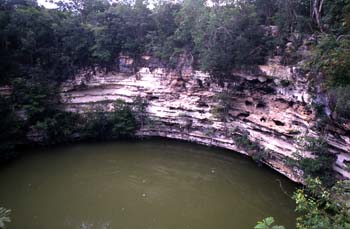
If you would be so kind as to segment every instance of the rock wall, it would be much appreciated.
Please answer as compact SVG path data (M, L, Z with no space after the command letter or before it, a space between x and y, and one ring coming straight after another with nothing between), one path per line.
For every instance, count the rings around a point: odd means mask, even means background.
M158 136L195 142L211 146L220 147L251 156L255 153L237 144L237 136L248 136L251 142L257 143L265 152L259 159L274 169L297 182L301 182L301 172L287 165L286 160L298 151L306 156L310 156L309 152L305 152L299 147L298 139L306 135L313 136L319 135L315 128L316 118L311 106L312 98L308 91L308 78L299 68L280 65L278 57L272 59L265 65L251 73L244 71L233 72L232 77L226 80L215 80L207 74L199 71L194 71L190 64L183 64L175 70L170 70L160 65L150 57L144 57L143 67L134 74L127 65L132 64L132 60L124 60L120 69L126 70L118 73L114 72L107 73L97 72L88 76L78 76L74 79L63 83L61 91L62 109L74 112L90 112L98 106L108 110L116 99L121 99L131 103L138 96L147 100L148 104L145 115L147 119L137 134L141 136ZM331 148L337 155L337 161L334 167L339 176L350 178L350 174L346 164L350 159L350 138L335 131L327 133L327 139ZM220 104L220 93L229 93L229 110L224 118L215 112Z

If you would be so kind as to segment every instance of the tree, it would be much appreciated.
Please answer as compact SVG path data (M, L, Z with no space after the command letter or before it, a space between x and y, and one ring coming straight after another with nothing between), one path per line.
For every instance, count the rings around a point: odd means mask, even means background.
M123 19L123 32L124 37L122 47L122 52L129 55L134 58L135 64L134 62L135 71L138 64L141 56L145 53L146 49L146 45L148 41L147 34L151 31L153 31L154 25L151 15L151 11L147 7L146 2L142 0L137 0L134 5L121 6L120 13Z
M73 0L67 1L57 0L53 0L53 1L59 8L59 10L73 13L77 15L80 20L80 23L85 23L94 18L98 13L103 12L107 9L108 9L110 5L108 1L109 0Z
M274 0L256 0L252 2L255 6L257 14L259 18L259 22L262 24L269 25L273 24L275 13L276 15L278 5L278 1Z
M200 20L201 24L197 26L197 30L195 39L196 43L196 49L198 53L200 65L202 69L210 72L215 75L230 75L233 68L241 68L244 66L260 64L264 62L268 47L264 34L265 32L259 24L258 18L256 15L254 6L246 3L242 4L235 4L222 7L211 8L205 19Z
M324 32L323 25L321 21L321 13L323 9L324 0L311 0L312 9L311 18L314 18L321 32Z
M152 13L152 17L155 25L155 31L150 31L147 35L149 42L147 45L147 52L151 53L157 57L165 61L169 62L171 58L176 51L175 42L173 38L175 32L179 26L176 21L176 16L179 12L181 8L181 4L174 4L169 2L159 1Z
M297 32L301 32L303 33L312 31L312 23L310 19L310 0L277 0L277 11L275 17L275 23L279 26L282 39L283 38L287 37L292 33Z
M323 26L327 33L332 33L338 36L340 35L349 34L350 28L350 1L346 0L324 0L323 7L322 18Z

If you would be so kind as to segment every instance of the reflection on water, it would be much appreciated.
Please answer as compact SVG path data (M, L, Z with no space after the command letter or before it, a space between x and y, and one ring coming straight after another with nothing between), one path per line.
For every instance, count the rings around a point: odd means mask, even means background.
M283 224L289 228L294 228L294 202L280 189L280 183L287 192L291 194L295 185L275 172L263 167L258 167L254 162L232 152L186 143L161 139L135 142L122 142L91 144L80 144L72 146L41 150L30 153L8 166L0 169L0 205L12 209L12 220L11 229L63 229L67 228L128 229L182 229L186 228L203 229L238 229L253 228L257 221L268 216L274 216L279 224Z

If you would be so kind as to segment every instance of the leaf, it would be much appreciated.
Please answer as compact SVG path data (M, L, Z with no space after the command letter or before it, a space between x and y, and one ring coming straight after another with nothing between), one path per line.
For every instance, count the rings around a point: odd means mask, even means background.
M256 229L285 229L285 227L283 226L275 225L277 226L272 226L272 225L275 221L273 217L268 217L263 220L264 221L259 221L257 225L253 228Z
M274 226L270 229L285 229L285 227L283 226Z
M265 219L264 220L265 224L269 226L273 224L274 222L274 218L273 217L269 217Z
M254 229L269 229L269 227L263 223L261 222L259 223L257 223L259 224L255 226Z

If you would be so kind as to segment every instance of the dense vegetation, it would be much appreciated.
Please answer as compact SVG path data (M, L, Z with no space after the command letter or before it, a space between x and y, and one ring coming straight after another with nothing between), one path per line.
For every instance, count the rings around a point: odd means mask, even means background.
M349 190L350 186L348 181L339 181L330 189L324 187L322 183L318 178L315 179L307 178L305 187L296 191L293 196L293 198L296 202L296 212L300 215L297 218L297 223L296 228L301 229L324 229L328 228L341 229L345 229L350 228L350 218L347 204L346 203L350 196ZM269 217L259 222L254 229L284 229L286 227L274 225L274 221L273 217Z
M135 69L143 54L150 54L157 57L170 67L177 68L177 62L182 56L190 59L195 67L210 72L215 77L228 77L233 68L244 68L263 63L269 55L275 54L283 56L283 64L294 64L301 58L293 52L286 52L286 44L291 41L301 43L304 37L316 34L313 53L307 69L314 77L314 81L320 84L328 96L333 114L331 119L341 125L348 125L350 118L350 43L349 39L350 21L350 1L346 0L214 0L209 3L204 0L185 0L175 3L168 1L157 1L151 9L148 3L144 0L109 2L105 0L86 0L56 1L58 9L48 9L38 6L35 0L1 0L0 5L0 85L10 87L11 93L0 93L0 162L12 158L15 146L26 142L28 135L35 133L44 144L54 144L84 139L105 139L115 137L130 137L144 121L142 114L146 104L137 100L132 106L116 100L113 111L107 113L97 107L94 111L82 116L57 110L59 84L83 70L118 71L120 54L125 54L135 58ZM307 176L318 177L329 187L335 182L331 174L333 158L321 141L308 146L317 159L299 159L299 166ZM220 115L229 109L224 96L220 96L221 103L217 110ZM306 218L299 218L298 228L308 228ZM272 26L278 26L278 36L270 36ZM322 219L309 217L321 223ZM270 219L260 224L272 223ZM297 201L303 197L298 193ZM316 209L324 207L321 203ZM306 198L308 204L312 203Z
M289 162L291 165L299 167L303 172L305 180L311 178L317 179L315 178L319 179L326 187L330 187L334 185L336 181L335 175L333 169L333 165L336 161L336 157L329 149L326 141L321 138L317 139L309 137L306 137L300 141L300 145L304 148L303 149L311 153L314 158L306 157L301 155L297 153L295 154L296 160L292 160Z
M126 54L133 57L137 64L143 54L147 53L158 57L171 67L176 67L177 60L184 56L191 59L196 67L210 72L215 76L228 76L232 68L242 68L263 63L272 52L285 56L284 62L288 63L297 57L289 57L282 47L297 33L302 35L317 32L323 32L329 34L323 36L315 51L315 62L311 67L325 73L325 85L328 85L332 108L336 111L337 118L343 122L349 118L348 106L349 62L348 41L346 34L349 28L349 3L345 1L292 0L269 1L265 0L211 1L211 8L205 0L185 0L179 3L164 1L156 2L151 10L146 1L140 0L111 3L106 0L91 0L55 1L59 7L55 9L46 9L37 5L35 0L8 0L0 2L0 70L2 74L0 81L1 85L10 85L13 89L13 94L1 99L3 112L7 114L16 111L18 115L10 115L1 121L8 130L1 138L8 139L16 131L16 136L25 135L33 126L43 129L60 124L56 120L65 120L52 104L60 103L57 96L58 84L84 69L102 68L106 71L118 70L119 55ZM278 25L280 34L275 37L268 36L270 25ZM1 141L7 143L0 148L10 149L13 143L9 141ZM57 138L54 132L50 136ZM278 44L281 48L275 49Z

